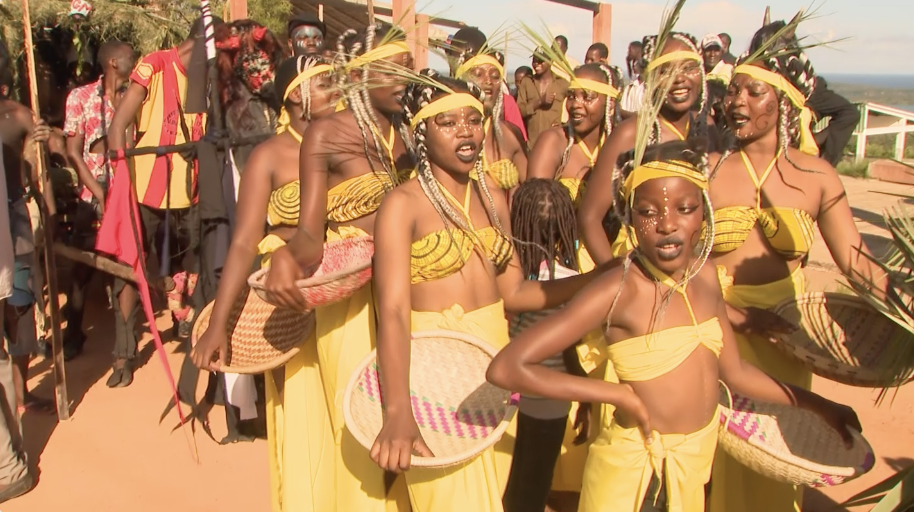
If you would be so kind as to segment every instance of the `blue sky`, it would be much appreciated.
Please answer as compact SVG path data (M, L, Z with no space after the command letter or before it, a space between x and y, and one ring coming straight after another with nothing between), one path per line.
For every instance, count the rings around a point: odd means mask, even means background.
M914 74L914 0L828 0L818 3L820 17L802 24L800 33L820 42L851 37L829 48L816 48L809 51L810 58L819 73L888 74ZM535 28L546 25L553 34L565 34L570 40L569 54L581 61L591 41L592 13L541 0L417 0L420 12L463 21L470 25L476 25L489 36L501 26L511 27L518 19ZM690 0L685 7L677 29L688 32L700 39L706 33L728 32L733 38L732 52L737 55L746 49L751 36L761 25L765 5L771 5L772 19L788 19L810 0ZM611 47L611 63L624 66L624 55L629 42L657 31L666 2L662 0L612 1L613 29ZM508 68L529 64L529 44L517 33L509 45ZM431 67L447 69L443 61L431 56Z

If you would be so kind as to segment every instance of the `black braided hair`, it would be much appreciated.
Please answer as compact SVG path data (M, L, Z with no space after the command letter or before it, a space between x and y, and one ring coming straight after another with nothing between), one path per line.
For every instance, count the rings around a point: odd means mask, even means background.
M643 155L642 164L654 161L663 161L678 160L687 162L700 170L707 176L707 166L703 167L707 157L707 140L698 138L691 138L685 141L674 141L648 146ZM622 186L630 173L634 170L634 149L620 155L613 175L612 186L614 215L621 221L623 228L627 229L632 226L632 214L630 204L622 195ZM698 248L699 256L695 264L685 272L682 280L677 283L680 287L696 275L710 256L714 238L713 210L708 191L702 190L705 223L704 236ZM623 263L623 281L630 267L630 263L639 250L637 247L627 254ZM619 290L612 304L607 319L608 325L622 289L621 284ZM660 317L671 299L674 290L668 290Z
M620 68L602 63L592 63L580 67L575 70L575 74L579 71L593 71L602 74L604 79L603 83L607 83L618 90L622 89L622 74ZM604 113L604 119L600 129L603 135L608 139L612 132L614 127L620 120L620 116L618 111L616 98L606 98ZM570 121L564 125L564 129L567 141L560 165L556 171L555 178L559 179L562 175L567 164L570 153L574 145L575 135L572 123Z
M538 275L541 262L545 260L549 266L550 276L554 279L556 262L568 268L580 271L577 260L575 246L578 238L574 207L566 188L554 180L533 178L522 183L514 195L511 212L511 226L515 239L520 242L516 246L522 270L527 277Z
M368 83L371 64L362 67L361 81L352 83L350 73L345 67L356 58L372 50L377 42L386 34L397 40L405 39L405 34L398 28L387 24L377 23L368 25L363 31L348 29L340 35L337 41L337 52L332 62L334 66L339 88L344 91L343 98L347 106L352 112L361 133L364 151L372 171L376 172L369 145L371 140L384 172L388 174L393 184L399 183L397 172L386 159L386 151L380 138L379 122L368 93ZM405 142L410 140L408 127L398 114L391 121ZM412 146L407 142L407 148L413 158Z
M473 232L466 219L443 195L436 180L432 174L426 139L429 121L424 119L418 122L413 132L413 142L416 152L418 180L423 191L437 211L448 229L453 225L469 233ZM429 83L416 81L409 84L402 103L406 120L409 124L419 111L434 100L436 95L444 94L446 91ZM421 76L428 77L455 92L467 92L481 101L483 92L474 84L446 77L430 69L425 69L420 72ZM489 206L487 210L492 224L500 234L505 234L495 209L494 201L488 188L481 162L482 149L476 163L477 183Z

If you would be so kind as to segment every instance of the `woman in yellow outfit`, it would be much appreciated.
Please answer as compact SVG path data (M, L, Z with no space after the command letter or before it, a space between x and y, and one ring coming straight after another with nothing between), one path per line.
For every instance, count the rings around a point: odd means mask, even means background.
M604 423L587 459L580 512L636 512L655 511L704 512L704 486L710 477L719 428L718 395L719 378L735 393L769 402L798 405L817 412L847 436L846 426L860 427L853 411L804 390L781 384L740 359L715 270L703 267L709 251L700 249L702 223L711 214L707 176L701 170L701 152L683 142L673 142L647 148L641 165L626 164L615 184L623 226L638 242L638 248L625 256L623 265L601 275L565 307L520 335L494 359L487 376L494 385L556 399L614 404L615 418ZM609 354L622 384L573 376L549 369L539 363L572 345L591 329L605 325Z
M275 82L276 90L283 91L283 107L278 134L258 146L251 154L239 188L238 220L222 278L220 282L209 326L193 350L192 357L197 367L216 370L224 361L229 336L225 328L234 299L245 290L247 276L256 255L262 256L261 265L268 266L270 254L294 235L299 213L298 157L303 133L311 122L331 115L339 95L334 86L331 66L317 59L300 57L286 60L278 69ZM286 399L293 403L307 392L309 400L321 399L319 374L313 364L316 358L313 339L304 344L304 350L283 368L266 373L268 439L273 510L280 511L284 495L300 491L290 486L282 486L281 474L298 476L297 481L320 485L321 475L313 468L299 473L283 464L286 454L306 460L315 459L322 451L320 444L309 446L307 436L284 436L284 425L293 424L297 410L285 411L274 374L290 376ZM216 351L220 361L212 363ZM264 238L264 219L268 232ZM282 386L284 379L279 377L278 384Z
M298 230L287 246L276 251L265 287L279 306L303 308L302 297L293 282L313 273L323 257L323 242L370 235L374 232L374 216L382 198L401 181L402 170L413 167L405 145L398 133L406 130L399 113L404 86L389 73L394 66L411 67L411 54L396 29L382 32L379 27L369 26L362 35L349 30L340 37L337 60L349 81L341 84L347 108L312 124L303 137L300 162L301 209ZM368 285L347 299L316 309L315 343L307 371L320 373L318 386L302 389L293 404L290 387L309 384L287 369L284 386L284 432L295 432L297 440L314 448L309 457L305 450L292 454L286 447L280 475L284 484L281 510L285 512L388 512L409 510L402 482L390 482L345 427L342 412L342 394L351 372L361 359L374 348L375 314L372 285ZM309 485L302 481L309 471L318 478Z
M503 195L491 193L490 179L479 173L484 137L484 116L480 90L474 85L438 76L434 71L424 70L424 77L408 88L404 106L413 127L417 154L417 177L387 195L379 211L376 226L375 278L378 290L379 317L378 358L386 409L385 423L371 451L371 458L387 471L404 472L413 512L500 512L513 449L513 428L493 447L474 458L452 468L409 468L411 453L431 455L421 437L411 409L409 386L409 337L411 330L448 329L472 334L499 348L509 343L505 310L517 312L545 309L567 301L591 276L583 276L546 283L525 280L513 251L507 203Z
M513 190L526 179L528 162L524 143L515 130L504 119L503 79L505 75L504 64L504 56L496 52L488 53L484 50L474 55L461 55L459 65L455 72L455 78L475 83L484 93L483 101L487 117L484 127L486 137L484 150L482 154L482 167L499 188L507 192Z
M647 36L643 42L646 81L672 80L658 116L653 123L648 143L658 143L696 137L709 140L707 90L702 61L694 36L673 31L665 40L663 48L657 48L658 36ZM620 256L633 248L624 230L620 231L615 241L609 239L603 223L613 205L613 199L610 192L613 175L619 155L634 148L639 116L634 116L616 126L603 147L591 172L587 190L583 192L578 212L578 221L583 242L593 261L599 264ZM695 105L701 102L697 113L693 113Z
M772 345L769 334L793 328L772 313L764 311L806 291L806 280L802 267L815 238L816 223L838 267L848 278L876 282L883 276L869 261L838 174L825 160L819 159L804 103L816 84L812 69L799 51L770 57L765 54L737 66L724 101L724 111L737 143L711 162L716 168L710 194L715 206L713 254L742 357L782 381L807 389L811 387L811 373ZM800 511L803 489L766 479L743 466L722 452L715 461L711 498L711 511L788 512ZM764 28L755 36L750 54L755 54L785 23L779 22Z
M551 128L540 136L531 154L528 174L530 178L556 179L567 189L575 206L579 206L589 175L607 138L612 132L617 119L615 106L621 81L621 71L600 62L576 68L567 94L566 105L569 120L564 126ZM556 463L552 488L556 492L580 493L589 442L595 437L583 430L579 435L575 426L588 427L590 423L586 418L590 405L579 411L579 405L575 404L568 421L561 454ZM578 271L587 272L594 268L594 262L580 240L576 240ZM587 364L587 369L593 377L614 381L615 376L602 365L598 368ZM586 337L585 347L601 345L602 333L598 330ZM596 411L597 419L602 414L612 414L611 408ZM589 429L595 436L597 429Z

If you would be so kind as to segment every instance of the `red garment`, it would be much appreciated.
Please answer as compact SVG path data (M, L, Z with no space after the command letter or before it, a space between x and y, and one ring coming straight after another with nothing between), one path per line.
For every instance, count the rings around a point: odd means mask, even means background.
M143 264L145 256L140 235L142 231L141 219L135 193L130 181L130 172L124 159L120 159L112 163L115 169L107 194L105 211L102 218L96 242L96 251L114 256L118 260L130 266L133 270L143 309L161 362L173 395L181 424L186 422L181 406L176 386L156 323L155 313L152 306L149 287Z
M504 113L505 121L518 127L522 133L525 143L528 139L526 129L524 125L523 119L516 101L514 97L509 93L504 93L503 97L504 99Z

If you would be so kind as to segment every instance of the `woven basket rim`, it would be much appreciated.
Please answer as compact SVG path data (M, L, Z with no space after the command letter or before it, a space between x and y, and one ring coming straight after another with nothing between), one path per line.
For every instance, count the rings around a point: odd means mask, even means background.
M218 372L244 375L264 373L284 365L288 362L300 352L300 347L294 347L277 357L259 365L234 367L228 365L219 367ZM207 329L209 326L209 322L215 302L215 299L205 306L195 318L190 342L192 348L196 346L197 341L203 334L202 329L203 319L206 319ZM308 330L313 330L315 323L314 313L310 312L301 313L310 317Z
M809 352L805 347L813 346L821 348L821 344L811 333L807 333L813 345L796 343L793 336L785 334L777 335L778 344L781 351L789 355L815 373L829 379L848 385L862 387L897 387L914 381L914 375L907 378L895 375L888 376L878 368L851 365L846 362L810 353L802 358L793 355L792 350L800 349ZM830 291L832 292L809 292L785 299L771 310L782 317L784 312L797 306L824 305L828 304L855 307L868 310L877 315L884 316L864 299L854 294ZM867 374L876 376L872 380L863 378L857 374L850 375L849 369L865 370ZM830 366L822 367L819 361Z
M443 467L455 465L468 461L495 444L504 434L516 413L517 405L509 400L506 408L504 417L485 439L471 449L446 457L423 457L411 454L411 465L415 467ZM350 427L355 423L351 411L351 397L358 384L361 375L377 356L377 349L373 349L355 368L345 389L343 403L344 424L349 431L363 447L370 450L376 439L369 439L359 430ZM427 338L448 338L464 342L481 350L494 358L498 354L498 349L478 337L457 331L442 329L417 331L411 333L411 340Z
M372 266L372 262L373 258L368 258L367 260L333 272L316 276L312 276L295 282L295 286L300 289L312 288L324 285L338 280L343 277L358 273ZM331 241L324 244L324 252L328 247L345 244L352 245L364 245L370 242L373 244L373 237L369 235L363 236ZM248 285L256 290L265 291L265 279L266 275L269 271L269 267L265 267L254 272L248 279Z
M848 478L862 474L861 467L839 466L830 466L814 462L792 454L786 454L774 451L768 444L759 442L752 437L747 440L730 431L728 427L722 434L735 437L738 442L747 443L782 463L794 466L801 469L826 475ZM875 454L869 442L856 430L850 428L849 431L852 436L854 445L862 445L866 451L875 458ZM732 417L732 410L721 404L720 409L728 419Z

